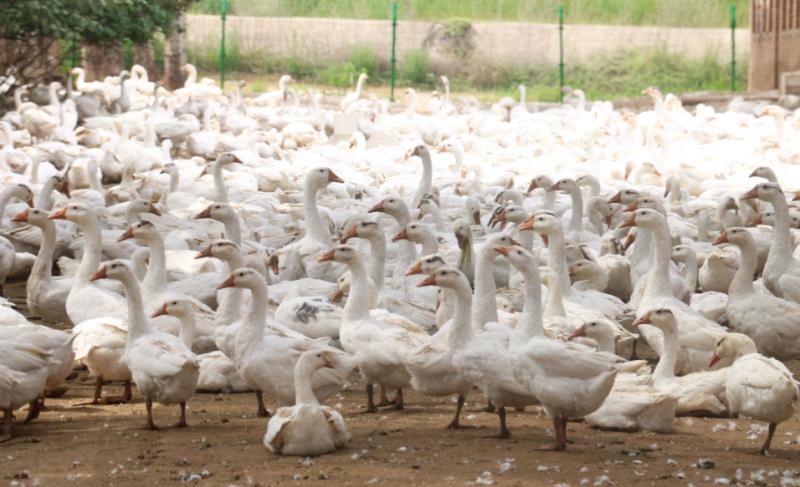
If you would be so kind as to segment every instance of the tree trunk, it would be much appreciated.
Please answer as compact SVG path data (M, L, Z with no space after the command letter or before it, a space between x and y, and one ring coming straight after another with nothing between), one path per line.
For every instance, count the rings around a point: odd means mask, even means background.
M186 50L187 46L186 21L186 14L182 11L177 15L176 28L166 39L165 44L165 83L168 88L172 90L182 87L184 82L184 75L181 69L187 61L187 57Z
M142 66L147 70L149 81L157 81L160 77L160 71L155 61L154 51L151 43L136 45L134 47L133 62Z
M123 57L121 43L116 45L104 46L84 45L82 53L82 65L86 72L86 81L102 80L107 76L118 75L123 68Z

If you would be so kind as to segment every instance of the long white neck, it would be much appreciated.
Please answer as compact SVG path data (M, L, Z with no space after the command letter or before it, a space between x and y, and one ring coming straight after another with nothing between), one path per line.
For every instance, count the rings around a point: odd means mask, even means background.
M225 230L225 237L240 246L242 245L241 226L239 218L237 214L233 211L233 215L227 215L220 221L224 224Z
M671 296L670 283L670 266L671 240L668 225L665 218L659 221L658 226L650 231L654 242L654 249L646 287L645 295L651 298Z
M422 245L421 255L430 255L438 253L439 249L439 245L438 241L436 237L433 233L426 231L421 231L416 241L414 242Z
M487 242L477 251L474 281L474 292L475 298L472 304L472 325L477 330L482 329L485 324L489 322L498 322L498 315L496 305L496 285L493 273L493 266L496 255L490 242Z
M42 187L38 197L36 206L41 209L51 211L53 203L52 198L52 193L54 190L56 179L54 178L49 178ZM34 174L32 171L32 176Z
M102 249L102 240L101 231L97 217L93 215L89 215L87 219L79 225L83 232L84 244L83 256L76 276L78 282L84 284L89 283L92 276L98 271L101 259Z
M14 150L13 133L10 125L5 122L1 124L3 129L4 137L4 149L10 150Z
M158 232L154 232L146 241L148 247L150 251L150 258L148 267L142 285L146 294L150 295L164 292L167 288L167 279L166 264L165 247L163 239Z
M525 268L519 269L524 278L524 305L520 322L523 327L518 327L526 337L543 336L544 332L542 318L541 285L538 267L535 263Z
M432 173L433 171L431 157L427 149L422 151L419 157L420 157L423 167L423 173L419 185L419 187L414 197L412 204L414 207L418 206L423 195L432 191Z
M214 181L214 185L216 196L216 201L223 202L228 202L229 198L227 188L225 184L223 172L222 163L217 160L212 163L212 170Z
M566 256L563 229L557 228L548 235L548 266L554 274L555 282L550 287L551 291L554 286L560 287L563 296L569 296L572 290L566 261Z
M295 366L294 372L295 402L296 405L319 405L318 399L313 391L312 384L312 377L315 370L310 362L305 357L301 357Z
M561 317L565 317L567 316L563 301L563 294L561 286L559 285L554 276L552 276L548 282L548 297L544 313L548 318Z
M653 374L654 380L675 378L675 370L679 349L678 335L674 332L663 332L664 349L660 356Z
M39 226L42 233L42 242L32 268L30 277L28 281L29 285L35 282L49 282L52 278L52 268L56 237L56 228L54 222L46 220Z
M382 289L384 285L386 253L386 240L382 232L369 238L371 252L370 261L370 267L369 274L372 281L378 290Z
M185 87L189 87L195 84L197 79L197 73L196 68L192 65L187 66L189 72L185 81L184 86Z
M570 187L569 193L571 198L572 206L572 210L569 225L569 231L583 231L583 199L581 191L576 187Z
M697 260L696 256L690 254L688 258L682 261L684 268L684 280L688 289L692 292L696 291L697 285L697 277L698 273Z
M359 256L355 256L348 264L351 275L351 281L350 292L344 308L344 318L349 321L366 319L369 315L370 303L370 292L367 274L363 261Z
M366 81L366 78L360 76L357 82L356 91L355 91L357 100L358 99L360 99L362 95L363 88Z
M173 165L169 171L170 184L169 187L169 192L172 193L176 192L178 190L180 179L180 174L178 168Z
M239 355L240 349L240 344L243 345L242 353L247 349L260 346L262 341L267 315L266 305L267 301L267 287L266 282L262 279L257 279L252 286L247 287L250 291L252 296L251 305L246 317L237 337L236 353Z
M615 345L614 338L612 333L604 333L599 336L595 336L591 337L597 342L598 347L598 351L611 353L615 353Z
M700 210L697 215L697 221L698 241L707 242L709 239L708 229L709 223L708 215L706 210Z
M193 345L196 327L195 320L195 315L192 309L187 313L180 317L181 325L179 336L180 341L189 349L191 350Z
M431 203L427 205L429 213L433 220L435 227L438 232L445 232L444 222L440 208L433 201Z
M152 329L145 313L141 290L138 282L132 272L127 272L120 280L125 290L128 312L128 328L127 347L137 338L150 333Z
M739 266L733 278L729 287L729 299L734 299L747 296L754 293L753 278L756 272L758 257L755 245L751 238L740 244L740 261Z
M787 205L785 200L782 195L769 200L773 207L775 218L775 223L773 227L773 237L764 270L764 275L768 280L773 281L783 273L788 263L792 258L792 239L790 231L789 216Z
M475 334L474 325L471 321L470 311L473 306L473 297L468 281L459 279L456 286L453 290L456 304L454 309L453 322L450 326L448 337L448 344L451 350L455 351L465 348Z
M323 222L319 214L319 210L317 204L317 191L320 189L315 185L313 181L307 178L304 187L304 207L306 234L314 240L320 243L327 245L331 243L332 237L328 228Z
M222 289L218 291L218 301L219 305L215 314L214 323L215 326L224 326L239 320L243 314L242 303L246 289L235 287L231 288ZM237 269L244 267L244 259L241 251L237 251L223 260L226 263L228 275Z
M452 152L454 155L455 160L454 171L455 173L460 175L461 170L463 166L464 158L464 152L463 147L459 144L453 144Z

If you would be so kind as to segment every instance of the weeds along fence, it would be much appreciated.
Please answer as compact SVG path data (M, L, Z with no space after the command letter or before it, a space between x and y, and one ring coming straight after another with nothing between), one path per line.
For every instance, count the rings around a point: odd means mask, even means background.
M342 87L352 85L360 72L368 72L372 82L391 84L392 47L395 40L398 86L436 87L439 75L448 75L457 89L487 89L510 92L521 82L527 85L532 99L559 100L561 80L560 61L563 55L563 83L584 89L591 98L609 98L634 95L650 84L669 91L722 90L746 86L747 56L749 51L748 2L732 3L706 0L641 3L645 5L663 5L634 19L628 9L618 11L619 26L586 22L588 2L514 2L510 0L479 2L463 1L461 10L449 10L472 16L431 18L422 1L406 0L397 2L396 40L392 38L392 1L374 0L328 1L230 0L226 25L227 37L224 51L227 71L261 74L290 73L296 78ZM189 59L204 70L219 70L221 22L218 10L216 15L193 14L188 17ZM664 12L663 3L684 9L685 23L676 25L630 25L637 19L646 23L653 13ZM297 14L305 2L311 14L345 15L356 11L366 18L286 17L277 14ZM501 6L515 5L518 11L539 22L509 20L511 10L485 10L490 5ZM720 17L712 26L690 22L700 3L710 9L701 19ZM559 38L558 9L563 8L563 45ZM453 7L453 2L430 0L428 6ZM345 10L344 5L370 5L371 10ZM544 3L552 7L548 18L540 8ZM670 17L675 24L680 16L670 9ZM599 17L615 24L614 15ZM375 6L380 5L384 16L379 19ZM616 0L593 3L615 6ZM273 16L237 15L243 13L268 14ZM223 6L207 2L209 9Z

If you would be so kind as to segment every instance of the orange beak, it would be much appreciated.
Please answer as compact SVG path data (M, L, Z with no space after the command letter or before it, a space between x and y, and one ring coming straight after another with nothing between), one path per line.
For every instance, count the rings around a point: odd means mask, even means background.
M368 213L379 212L383 212L384 210L384 205L383 201L382 201L372 206L368 211Z
M757 185L750 190L744 194L744 195L740 198L744 200L757 198L758 194L758 192Z
M160 307L149 317L154 318L164 315L167 315L167 303L165 303Z
M329 171L328 181L331 182L342 183L346 182L342 179L332 171Z
M560 188L558 188L558 183L556 183L552 185L547 189L548 193L550 191L556 191Z
M207 207L202 211L193 217L195 219L211 218L211 205Z
M231 275L216 288L219 289L223 289L228 288L235 287L235 282L234 275Z
M576 271L576 267L574 265L570 265L568 271L569 275L574 275Z
M435 274L431 274L426 278L418 283L416 287L422 287L436 285L436 281Z
M527 193L529 193L531 192L538 187L535 178L530 184L528 188Z
M634 212L633 214L620 224L618 228L624 228L635 227L636 225L636 217Z
M62 207L62 208L53 213L51 213L48 217L49 220L63 219L67 219L67 207Z
M639 318L636 319L633 323L634 326L638 326L642 324L647 324L651 323L651 314L652 313L648 312L647 313Z
M506 257L509 255L512 250L512 247L506 246L496 246L492 249L496 252Z
M754 219L749 222L748 221L748 226L757 226L763 224L763 216L762 214L758 214L758 216Z
M393 235L392 242L394 242L400 240L408 240L408 236L407 231L406 229L403 229L394 236Z
M720 359L720 357L715 353L713 351L708 364L708 365L709 368L713 367Z
M713 243L713 245L719 245L725 243L729 243L728 237L727 230L723 230L723 231L717 238Z
M757 175L758 169L754 169L749 175L749 177L757 177Z
M626 237L624 242L623 243L623 251L627 251L628 248L635 242L637 234L633 232L629 232Z
M273 274L278 275L280 271L279 266L279 260L278 255L274 255L270 257L269 262L268 264Z
M329 301L333 303L337 303L338 302L343 298L344 294L341 290L337 289L329 296Z
M408 268L404 275L406 276L413 275L417 275L422 273L422 266L421 261L417 261L417 262Z
M327 360L325 360L324 364L324 368L331 368L331 369L335 368L335 367L331 361Z
M347 241L351 238L358 237L358 235L354 224L353 226L349 227L347 231L342 235L340 239L341 243L347 243Z
M58 190L68 198L70 197L69 186L69 184L67 180L65 180L59 185Z
M496 214L492 214L487 226L492 227L499 223L503 223L507 222L506 212L502 210L502 212Z
M445 149L444 145L438 145L435 149L435 151L439 153L443 153L446 152L446 147Z
M118 238L117 242L120 242L133 238L133 228L129 226L123 234Z
M800 191L797 191L793 197L793 201L797 201L800 200Z
M638 202L633 202L624 208L623 212L632 212L638 209Z
M157 216L162 216L162 214L156 207L151 205L150 208L149 212Z
M585 337L586 335L586 330L585 325L581 325L579 328L574 331L568 336L568 340L571 340L577 337Z
M28 222L29 210L27 209L22 212L12 217L11 220L13 222Z
M518 230L523 231L527 230L529 231L533 231L534 229L533 220L533 216L529 217L524 221L517 226Z
M324 253L318 257L317 261L320 262L326 262L333 261L335 253L333 249Z
M544 234L541 234L540 237L546 247L549 247L549 239L548 235Z
M604 220L605 222L608 227L611 227L612 219L612 215L609 215L604 218Z
M210 257L212 256L212 252L211 247L212 246L208 245L195 255L194 259L198 259L203 258Z
M90 281L96 281L96 280L108 278L107 269L104 265L90 278Z
M612 198L608 200L608 203L622 203L622 192L618 191Z

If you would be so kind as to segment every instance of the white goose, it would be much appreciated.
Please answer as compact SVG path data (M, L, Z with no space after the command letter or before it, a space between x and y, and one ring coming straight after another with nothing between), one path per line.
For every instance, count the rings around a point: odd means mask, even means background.
M0 434L0 443L7 441L12 438L13 419L13 411L36 400L44 388L51 359L50 353L21 341L0 341L0 407L3 411L4 417L4 425L3 430Z

